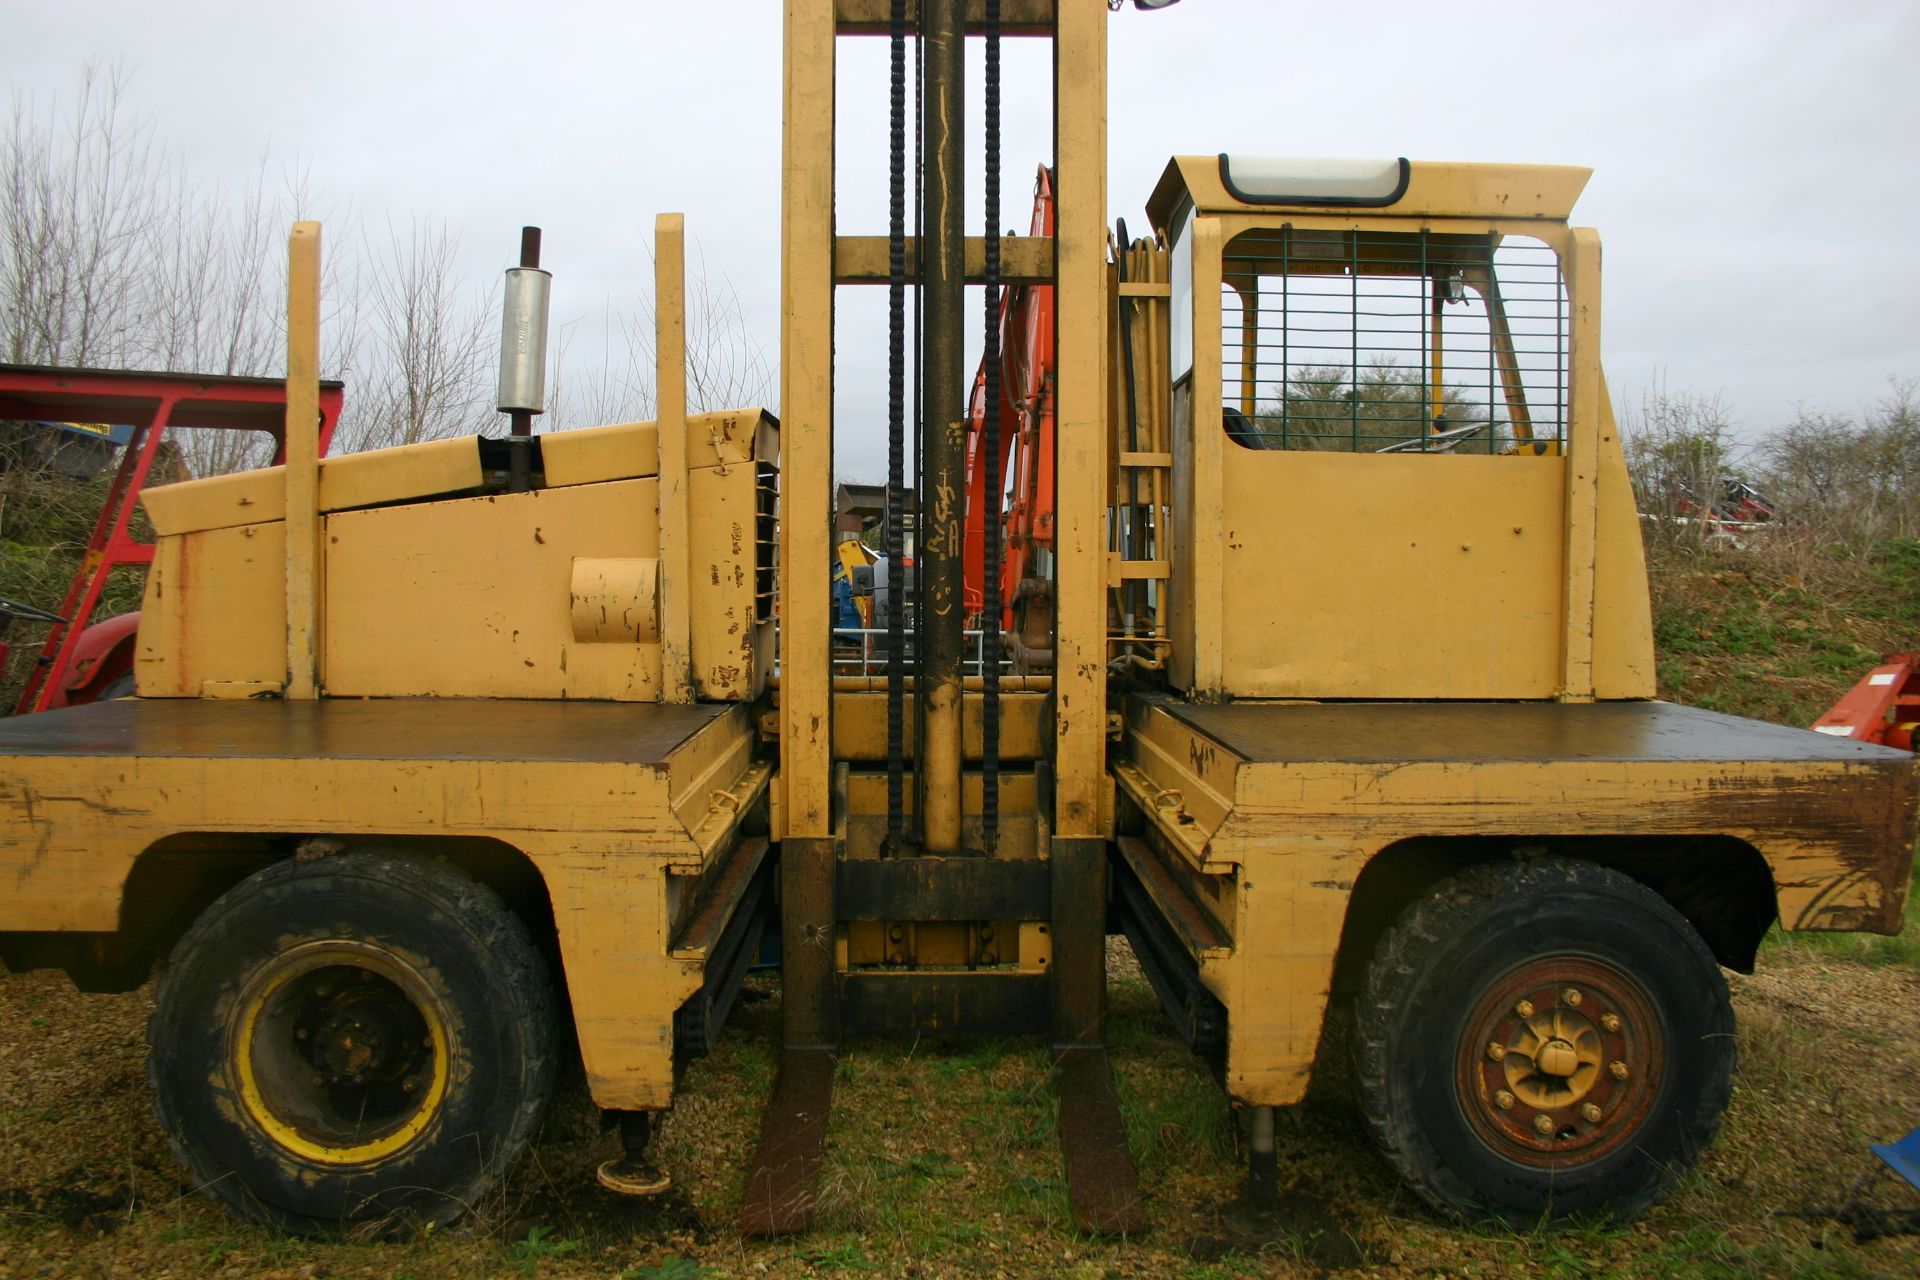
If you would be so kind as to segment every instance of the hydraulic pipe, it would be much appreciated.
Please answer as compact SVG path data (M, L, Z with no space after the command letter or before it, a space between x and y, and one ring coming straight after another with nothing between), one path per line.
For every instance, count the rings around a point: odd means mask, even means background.
M954 853L960 849L962 743L964 454L965 450L964 287L964 0L930 0L922 5L928 105L924 121L926 216L924 273L925 333L922 376L928 420L918 483L918 567L924 630L916 689L922 734L916 777L921 834L927 853Z

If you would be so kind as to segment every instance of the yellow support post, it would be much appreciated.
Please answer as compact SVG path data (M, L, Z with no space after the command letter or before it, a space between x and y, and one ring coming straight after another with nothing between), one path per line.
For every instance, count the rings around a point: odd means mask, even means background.
M319 691L319 642L322 572L318 450L319 394L319 288L321 225L313 221L296 222L289 239L289 263L285 443L286 698L300 700L316 699Z
M786 837L829 838L832 834L830 794L830 606L833 353L833 154L835 35L833 0L791 0L786 9L785 109L784 113L781 406L783 431L780 586L781 760Z
M1225 529L1223 389L1216 371L1221 368L1223 338L1221 308L1223 233L1219 219L1201 217L1191 223L1193 376L1190 385L1192 460L1192 529L1212 531ZM1216 536L1195 537L1189 560L1192 623L1191 690L1200 699L1220 698L1226 683L1224 651L1224 541Z
M1600 244L1597 232L1590 228L1574 228L1566 274L1572 309L1570 340L1572 354L1571 419L1566 428L1566 514L1564 620L1560 700L1570 702L1594 701L1594 644L1599 448L1604 398L1600 356L1601 310Z
M661 701L688 704L694 700L691 661L691 572L686 409L684 214L663 212L656 217L655 286L657 435L659 461L660 631L662 671Z
M1106 196L1107 9L1102 0L1059 0L1056 57L1064 73L1058 77L1056 117L1058 309L1057 313L1056 472L1057 618L1055 752L1055 834L1062 837L1103 837L1106 727L1106 561L1105 552L1107 327Z

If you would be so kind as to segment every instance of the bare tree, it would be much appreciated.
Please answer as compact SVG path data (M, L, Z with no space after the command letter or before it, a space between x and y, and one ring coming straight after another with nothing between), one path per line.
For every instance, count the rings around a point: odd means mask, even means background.
M129 119L124 106L126 77L117 66L104 71L91 64L83 71L76 102L65 112L15 96L8 129L0 144L0 328L9 361L80 366L120 363L136 348L147 323L141 305L142 248L161 211L160 171L149 122Z
M404 237L390 226L385 246L362 245L365 258L370 264L362 296L368 325L351 374L355 377L359 406L351 421L342 422L338 447L349 450L407 444L480 430L490 423L495 315L493 302L468 287L456 267L458 239L445 225L415 223Z
M1699 543L1715 531L1708 517L1720 506L1726 482L1740 477L1731 419L1721 397L1669 391L1663 377L1643 393L1639 406L1623 413L1627 463L1648 540L1656 544Z
M609 305L600 317L598 361L575 359L580 320L557 326L549 364L547 430L653 418L657 412L655 298L651 293L639 295L632 312L618 313ZM770 404L775 383L772 364L754 333L743 304L731 280L708 273L703 254L688 273L686 285L687 408L693 413Z
M1869 542L1890 538L1909 539L1920 535L1920 383L1894 380L1887 397L1855 414L1798 409L1794 420L1768 436L1761 448L1767 486L1789 520L1810 532L1820 543Z

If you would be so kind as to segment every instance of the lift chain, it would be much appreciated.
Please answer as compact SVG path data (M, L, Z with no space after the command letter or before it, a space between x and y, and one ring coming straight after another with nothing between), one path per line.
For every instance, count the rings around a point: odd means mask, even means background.
M903 574L904 436L905 234L904 165L906 0L891 0L889 287L888 485L884 509L887 593L887 848L897 852L904 838L904 618L906 605Z
M984 246L983 423L982 460L984 470L982 526L983 536L982 684L982 750L983 760L982 837L985 850L991 854L997 846L1000 707L999 693L1003 480L1001 473L1000 264L1000 0L985 0L984 129L985 160L984 173L985 211Z

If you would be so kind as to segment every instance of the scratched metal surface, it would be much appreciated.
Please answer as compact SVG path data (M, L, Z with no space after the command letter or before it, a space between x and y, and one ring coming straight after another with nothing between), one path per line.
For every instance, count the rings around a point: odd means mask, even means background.
M681 705L461 699L324 700L317 702L126 699L0 721L0 756L133 755L184 757L537 760L659 764L698 730L733 708L728 704Z
M1572 704L1456 702L1444 703L1240 703L1198 706L1162 700L1155 705L1245 760L1259 762L1468 762L1554 760L1706 762L1717 761L1794 761L1880 764L1914 758L1909 753L1832 736L1661 702Z

